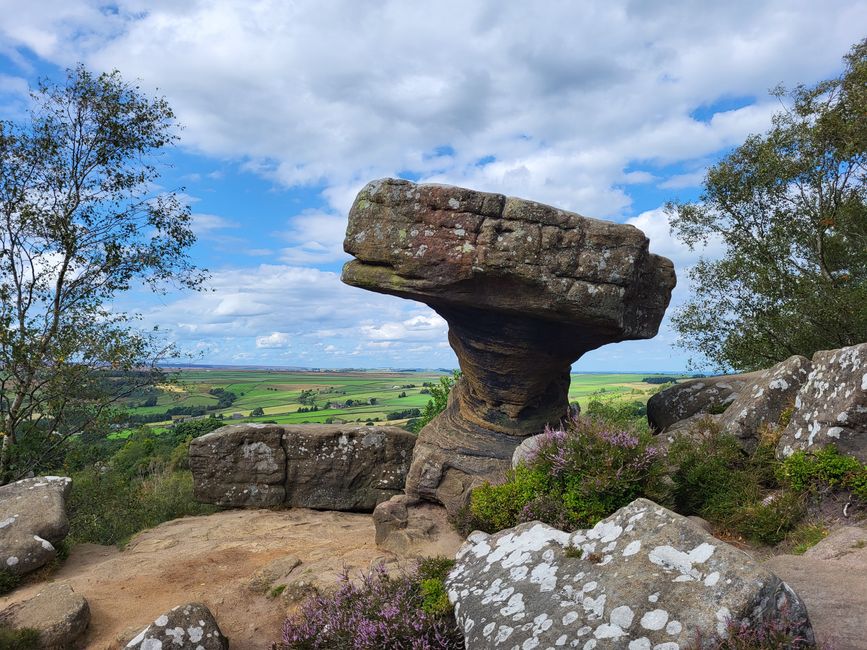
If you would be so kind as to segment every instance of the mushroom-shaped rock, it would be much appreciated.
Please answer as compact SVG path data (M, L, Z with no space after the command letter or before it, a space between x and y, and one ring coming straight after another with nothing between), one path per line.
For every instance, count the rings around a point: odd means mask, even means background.
M344 266L342 278L347 284L427 303L449 323L449 341L457 355L464 376L453 389L448 410L421 432L407 482L408 493L442 502L452 510L461 505L469 488L480 481L498 477L509 465L513 451L523 436L539 433L547 423L556 423L566 415L570 365L584 353L608 343L655 336L676 280L670 260L648 253L648 239L635 227L588 218L535 202L451 186L416 184L403 180L387 179L371 182L360 191L350 212L344 249L356 258Z

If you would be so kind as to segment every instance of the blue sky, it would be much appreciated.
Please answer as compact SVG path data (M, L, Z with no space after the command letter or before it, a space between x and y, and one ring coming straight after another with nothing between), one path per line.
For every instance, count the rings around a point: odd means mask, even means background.
M14 120L24 105L28 86L41 77L57 78L79 61L96 71L116 69L148 92L166 95L184 129L161 182L164 189L184 188L198 236L192 258L211 272L210 292L157 295L134 292L119 299L117 307L136 312L203 363L330 367L454 367L456 360L446 341L446 323L423 305L347 287L339 283L345 215L357 190L370 179L398 175L415 180L450 183L542 201L586 215L637 225L651 238L651 250L674 259L679 279L670 312L688 296L687 271L700 255L719 255L718 245L693 253L671 238L662 206L668 199L696 199L705 168L751 133L765 131L779 105L767 92L778 84L811 83L840 73L842 55L865 34L867 1L649 1L503 3L492 0L332 2L130 0L118 2L0 0L0 117ZM667 317L655 340L615 344L585 355L575 366L576 371L678 370L686 367L688 354L677 347Z

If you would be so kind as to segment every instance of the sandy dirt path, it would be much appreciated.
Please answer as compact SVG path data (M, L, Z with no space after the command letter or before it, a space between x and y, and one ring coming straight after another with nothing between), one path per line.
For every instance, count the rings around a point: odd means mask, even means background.
M189 517L168 522L137 535L124 550L88 544L76 546L63 566L49 579L68 583L88 600L93 615L85 639L86 648L96 650L115 649L167 609L191 601L201 601L210 608L234 650L268 649L278 639L288 606L278 598L272 599L249 589L250 578L258 569L278 558L292 555L303 561L293 574L316 576L325 581L333 581L343 567L366 570L379 561L392 562L397 558L376 548L371 515L294 509L281 511L257 510L234 510L201 517ZM0 599L0 609L34 594L41 585L31 583Z

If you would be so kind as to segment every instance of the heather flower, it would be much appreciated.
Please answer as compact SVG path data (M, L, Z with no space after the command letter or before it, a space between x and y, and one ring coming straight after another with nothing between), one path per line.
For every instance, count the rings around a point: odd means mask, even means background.
M312 650L316 649L343 650L456 650L464 646L463 637L456 625L452 614L436 615L428 613L423 607L424 598L419 587L422 577L419 569L413 574L390 575L382 565L363 575L360 582L353 582L345 571L341 576L339 586L332 594L311 596L301 607L299 612L285 621L282 631L282 650Z

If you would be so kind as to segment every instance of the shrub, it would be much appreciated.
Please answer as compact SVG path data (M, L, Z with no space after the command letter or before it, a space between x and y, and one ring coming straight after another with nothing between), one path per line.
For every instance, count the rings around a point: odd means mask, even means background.
M0 625L0 649L5 650L34 650L41 647L39 641L39 631L34 629L27 628L13 629Z
M346 573L342 574L338 589L331 595L315 594L302 604L300 611L286 620L282 632L282 648L288 650L326 649L331 650L458 650L464 647L463 636L457 627L450 607L443 604L444 586L440 587L445 574L441 571L437 574L435 565L422 565L413 573L391 577L382 565L362 577L360 584L353 583Z
M778 471L779 478L798 492L834 489L849 490L858 500L867 501L867 465L852 456L840 454L834 445L829 445L820 450L812 453L797 451L783 461Z
M810 642L798 633L804 622L788 615L785 608L781 613L780 618L775 620L765 619L756 624L751 621L740 622L730 619L726 623L726 633L705 638L699 634L688 650L804 650L817 647L814 643Z
M650 496L658 501L666 501L661 481L662 467L659 450L649 446L650 435L611 425L601 420L583 416L571 419L563 430L546 429L544 438L526 465L521 465L510 472L505 483L498 485L485 484L473 491L470 501L470 511L478 527L490 533L522 522L537 519L567 530L590 526L642 495Z
M214 507L196 502L192 495L192 475L187 471L175 472L165 469L143 480L129 480L124 474L113 470L102 472L93 468L73 475L73 485L68 505L70 524L69 540L73 543L91 542L106 545L115 544L122 545L135 533L168 520L188 515L206 514L216 511Z
M721 432L715 424L709 421L700 424L689 436L680 437L671 445L669 458L674 468L673 474L675 510L684 515L697 514L728 531L739 534L757 543L775 545L784 540L789 532L797 526L806 511L803 498L779 482L780 464L774 457L776 438L771 435L763 435L756 450L750 456L743 451L735 437Z
M624 426L649 432L646 416L647 411L646 404L639 401L617 402L609 400L605 401L595 398L590 400L585 411L586 415L595 419L604 421L613 426Z
M21 580L20 576L12 573L4 569L0 569L0 596L8 593L15 589L20 584Z

